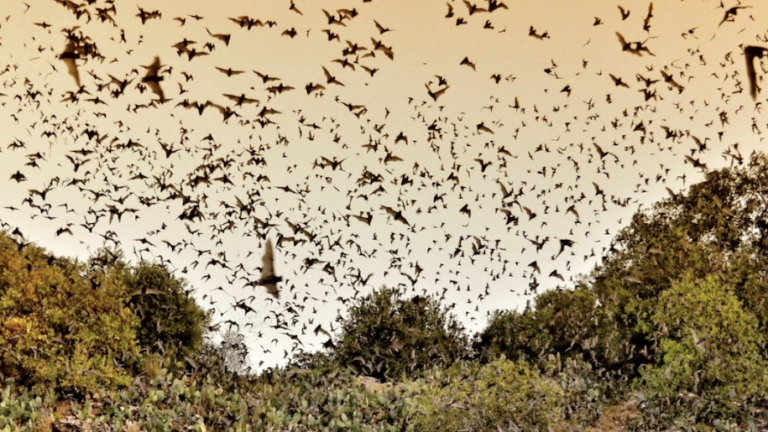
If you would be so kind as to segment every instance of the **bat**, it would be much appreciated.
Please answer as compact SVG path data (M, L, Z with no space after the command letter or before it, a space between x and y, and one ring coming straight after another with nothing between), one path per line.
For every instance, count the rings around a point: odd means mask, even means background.
M275 275L274 266L274 254L271 239L267 239L262 258L262 267L261 278L254 284L263 286L266 288L268 293L276 299L279 299L280 293L277 287L277 283L283 281L282 277Z
M768 57L768 49L763 47L753 46L745 46L744 51L747 64L747 74L750 86L750 93L753 99L756 100L757 94L760 91L757 83L756 71L754 65L754 60L756 57L761 59L765 56Z

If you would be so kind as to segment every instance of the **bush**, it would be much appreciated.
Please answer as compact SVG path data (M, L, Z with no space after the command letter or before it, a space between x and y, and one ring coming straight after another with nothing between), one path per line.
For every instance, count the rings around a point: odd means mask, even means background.
M485 361L492 360L502 354L511 359L522 357L543 366L550 354L558 354L565 358L572 358L591 361L595 365L600 364L599 354L594 350L597 340L604 340L611 337L612 332L603 314L603 309L596 307L596 297L586 288L580 287L575 290L566 290L558 289L545 292L537 296L534 309L526 308L522 314L516 311L494 311L487 326L474 343L474 348Z
M659 356L656 365L645 367L643 371L647 401L646 416L650 424L664 426L673 421L691 424L702 421L727 420L746 421L755 405L766 407L766 390L768 386L768 363L761 357L760 348L764 338L758 329L758 322L753 313L745 310L733 290L712 276L702 279L694 279L689 273L672 284L672 288L661 295L658 308L651 319L658 329Z
M747 167L741 168L727 168L707 173L705 181L693 185L686 194L679 194L659 202L650 209L634 215L630 224L617 235L608 257L592 274L590 288L606 309L606 313L613 321L620 344L605 343L601 348L606 352L607 366L615 367L628 363L642 364L652 362L657 348L652 339L656 329L648 318L656 311L658 297L670 287L671 281L678 280L689 270L696 279L715 274L727 281L745 308L757 316L761 332L768 330L768 304L763 300L768 290L765 270L768 266L768 208L764 198L768 192L768 158L763 154L753 154Z
M245 336L230 327L220 333L222 339L219 346L219 354L224 362L227 371L236 374L241 374L245 373L248 366L248 349L244 342Z
M459 359L467 358L470 354L468 337L453 315L449 315L436 298L417 296L407 299L403 298L404 290L383 288L359 299L349 309L347 318L342 321L340 339L336 344L338 348L334 358L339 366L351 368L357 372L385 381L399 379L404 376L412 376L418 372L435 366L446 367Z
M429 388L416 399L419 412L414 418L415 431L491 431L506 430L545 431L557 423L561 416L561 407L564 393L555 381L541 376L536 369L523 361L509 361L502 357L482 366L476 362L458 362L444 372L436 371L433 377L424 379Z
M7 378L14 378L21 384L42 385L63 391L73 391L80 394L89 392L100 386L116 386L130 383L130 377L123 368L115 364L115 359L123 359L125 354L135 355L138 349L134 328L139 324L137 318L126 306L125 286L102 274L89 274L85 265L69 260L55 259L45 254L42 249L29 244L20 251L18 244L0 232L0 348L0 374Z
M141 347L151 352L161 353L172 364L176 362L185 362L184 356L192 359L197 355L211 321L210 314L203 310L190 295L191 291L186 290L186 281L172 276L166 267L142 261L134 268L130 269L120 265L116 269L130 296L129 305L140 319L136 334ZM164 294L148 294L158 292Z
M630 388L627 376L618 371L611 371L604 369L594 369L591 363L573 358L567 358L563 361L559 355L549 355L545 365L545 371L544 376L554 379L563 390L564 394L562 405L562 419L576 430L582 430L587 427L592 426L599 420L604 407L613 405L625 399Z

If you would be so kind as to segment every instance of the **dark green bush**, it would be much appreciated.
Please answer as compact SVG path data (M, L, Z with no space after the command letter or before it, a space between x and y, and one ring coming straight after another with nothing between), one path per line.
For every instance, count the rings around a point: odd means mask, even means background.
M438 300L432 297L416 296L404 299L404 291L385 287L363 297L358 298L348 311L348 316L342 321L340 338L336 344L338 348L333 357L339 366L350 368L358 373L386 381L399 379L405 376L414 376L419 372L434 366L447 367L457 360L470 356L469 340L462 326L442 307Z
M141 347L151 352L158 352L173 363L186 361L184 357L194 358L199 350L210 323L210 314L203 310L190 295L191 291L186 289L186 281L175 277L163 266L142 261L136 267L120 269L120 276L130 297L127 303L141 320L137 329L137 338Z
M535 309L527 308L521 313L514 311L496 311L492 314L488 324L475 341L474 348L485 361L495 358L501 354L514 359L521 357L533 362L543 364L550 354L559 354L564 357L587 360L599 365L594 348L597 344L597 339L610 337L610 330L607 326L608 322L603 315L603 309L596 307L596 298L588 289L579 288L575 290L556 289L542 293L535 299Z

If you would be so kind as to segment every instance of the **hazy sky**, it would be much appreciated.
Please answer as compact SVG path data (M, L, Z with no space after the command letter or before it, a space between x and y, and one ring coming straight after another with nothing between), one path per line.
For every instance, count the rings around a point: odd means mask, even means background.
M471 332L483 329L488 311L523 307L532 290L574 286L571 277L590 271L636 210L702 179L694 159L713 169L736 163L761 147L768 123L761 109L765 95L751 98L743 45L767 46L766 4L706 1L646 2L509 1L502 3L383 1L179 1L175 2L10 0L0 3L0 130L1 221L55 253L85 258L108 238L116 239L131 259L164 260L192 285L202 306L216 309L215 322L231 319L241 323L254 365L281 363L296 334L310 351L326 339L311 332L318 323L328 329L347 299L382 285L404 285L420 293L440 293ZM276 245L276 272L283 277L281 301L270 301L264 288L245 285L259 278L263 243L267 237ZM230 308L235 302L253 296L248 303L259 315ZM560 253L561 239L575 242ZM81 88L67 66L74 63ZM755 61L758 79L764 74L759 59Z

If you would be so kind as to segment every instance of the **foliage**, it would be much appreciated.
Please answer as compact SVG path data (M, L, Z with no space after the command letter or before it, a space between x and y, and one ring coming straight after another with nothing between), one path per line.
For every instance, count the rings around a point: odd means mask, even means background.
M186 281L175 277L163 266L142 261L132 268L121 266L117 271L130 296L129 305L140 319L137 335L138 341L142 347L154 352L160 352L173 363L185 361L184 357L193 358L199 350L210 323L210 314L203 310L190 295L191 291L186 289Z
M369 388L349 371L327 373L293 367L267 370L259 376L244 376L226 373L220 358L202 355L197 358L197 369L186 373L164 370L152 380L139 375L129 386L115 391L100 390L84 401L68 401L65 405L22 388L9 387L0 388L0 430L34 430L31 425L47 422L62 430L66 425L81 430L214 430L369 431L374 432L455 430L469 418L471 430L497 430L494 425L503 425L506 431L511 420L523 430L546 430L557 423L562 393L554 381L540 377L535 369L522 362L499 360L483 366L473 362L460 362L446 371L434 367L427 377Z
M628 382L629 378L620 371L612 371L604 369L594 369L592 363L574 358L561 359L559 355L550 355L544 365L544 376L556 381L564 393L562 404L562 418L563 422L579 430L592 425L601 417L604 407L613 406L622 401L628 396L629 387Z
M694 423L698 421L731 420L739 422L747 419L755 406L768 407L768 364L759 353L764 337L758 329L758 322L753 313L746 310L730 287L723 285L717 277L710 276L705 279L694 279L689 271L681 280L673 283L671 289L663 292L659 300L659 307L651 317L659 331L659 362L643 369L644 387L648 402L646 410L661 426L672 420Z
M198 369L189 374L164 370L154 380L136 376L130 386L114 391L100 391L83 403L72 401L59 409L54 408L57 404L47 400L41 402L25 389L5 388L0 401L0 428L10 426L8 430L32 430L28 421L46 416L62 430L65 424L80 430L245 430L340 431L344 430L379 431L415 430L410 424L415 411L414 390L367 391L357 379L348 373L323 374L312 371L293 369L270 369L258 377L237 376L224 371L223 363L214 356L201 355L197 361Z
M382 380L391 380L413 375L433 366L447 367L457 360L468 357L470 353L468 337L453 315L442 309L439 301L431 297L416 296L404 299L404 290L385 287L359 299L349 308L347 318L342 321L341 332L334 358L340 367L350 367L358 372Z
M219 353L227 370L233 373L239 374L244 372L247 366L248 349L244 342L245 336L235 331L230 326L221 333L221 340L219 349Z
M768 243L768 158L763 154L755 154L747 167L710 172L704 181L691 187L687 194L677 194L657 203L649 210L636 213L630 224L618 234L601 264L572 291L556 290L538 295L534 308L522 312L497 312L474 346L489 359L502 352L512 359L522 354L536 362L555 352L565 357L585 358L597 369L623 370L631 376L637 376L638 366L655 362L657 345L654 340L655 322L649 318L656 309L659 296L687 271L698 279L714 273L732 287L744 308L756 316L761 333L768 330ZM763 340L762 350L768 348Z
M597 374L606 377L610 385L597 391L608 403L625 394L618 383L635 380L636 389L649 391L641 428L668 425L686 412L691 416L689 423L703 419L736 418L743 420L764 403L764 395L756 390L765 385L767 342L763 336L768 330L768 204L768 157L755 153L747 166L708 173L704 182L692 186L687 194L674 194L645 211L635 214L630 224L617 235L600 265L572 291L556 290L538 295L534 307L521 312L496 312L474 346L485 362L503 353L511 358L525 357L545 369L547 355L555 354L575 366L585 359ZM693 345L693 332L704 332L712 346L705 352ZM692 294L688 309L671 305L670 299ZM589 396L582 391L571 394L578 406L589 405ZM584 383L594 382L594 372L584 375ZM739 410L727 400L742 398ZM705 287L706 294L693 294L694 287Z
M0 348L0 375L13 378L24 384L49 386L66 391L85 392L100 386L126 385L131 381L128 373L115 363L116 359L124 360L126 354L133 357L138 350L134 329L138 323L136 317L126 306L125 288L119 282L100 274L88 273L86 266L71 260L57 259L48 255L40 248L33 245L20 246L4 233L0 233Z
M23 431L36 431L50 429L50 408L56 399L54 392L50 391L42 392L41 389L37 388L30 391L26 389L17 394L12 386L8 386L0 390L0 431L18 430Z
M768 266L768 204L765 199L768 194L768 158L762 154L753 154L748 166L709 172L703 182L693 185L687 194L677 194L654 205L652 210L635 214L630 225L617 236L611 249L612 253L592 274L590 288L605 307L620 337L600 343L597 348L606 365L641 364L653 361L655 345L652 339L655 330L648 319L655 309L658 297L686 272L691 272L694 278L703 278L710 274L716 274L732 285L737 296L758 319L761 331L768 329L768 305L764 301L768 288L766 277Z
M14 377L26 384L51 386L59 390L85 394L100 386L128 385L132 372L139 370L150 373L165 365L184 365L184 357L193 358L199 349L211 318L189 296L182 280L173 277L164 267L143 262L132 268L126 264L120 251L102 248L85 264L72 260L53 257L34 245L23 246L5 234L0 233L0 374L5 377ZM140 348L163 355L139 356ZM145 294L158 291L164 294Z
M522 357L540 364L545 362L550 354L558 353L565 357L592 360L593 353L591 349L597 340L611 337L611 330L604 325L606 321L600 308L596 307L596 297L587 289L581 287L574 290L557 289L545 292L536 297L534 310L528 307L521 313L516 311L495 311L491 316L487 326L474 343L474 348L484 360L492 359L503 353L508 358Z
M458 362L445 371L435 371L433 375L423 380L428 389L418 397L419 414L414 420L417 430L426 431L469 430L474 431L521 430L532 431L537 430L546 431L560 419L563 391L554 380L542 378L537 370L523 361L509 361L502 357L485 365L474 362Z

